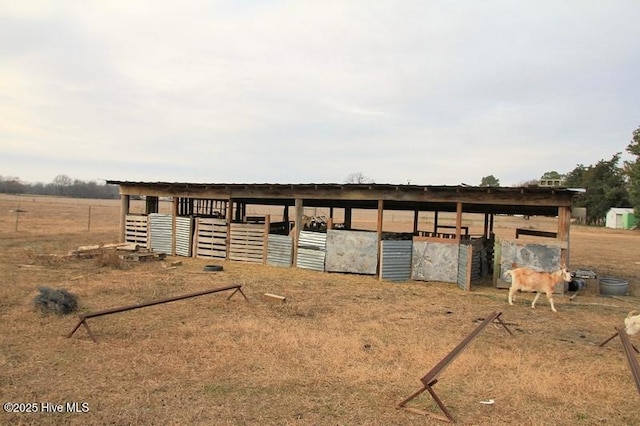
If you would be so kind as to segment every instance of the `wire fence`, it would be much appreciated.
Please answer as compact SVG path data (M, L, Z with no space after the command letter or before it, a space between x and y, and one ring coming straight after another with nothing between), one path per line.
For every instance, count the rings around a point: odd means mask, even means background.
M57 198L59 197L17 195L2 195L0 199L0 233L17 233L21 232L34 233L66 233L83 231L87 232L117 230L119 226L120 214L120 200L114 200Z

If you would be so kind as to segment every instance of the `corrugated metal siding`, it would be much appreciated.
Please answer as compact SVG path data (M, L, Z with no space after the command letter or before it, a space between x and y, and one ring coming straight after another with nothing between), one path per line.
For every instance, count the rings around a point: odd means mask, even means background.
M471 279L472 283L477 281L482 278L483 274L483 261L486 262L486 254L484 249L483 240L474 240L471 245L472 247L472 256ZM484 268L486 269L486 265Z
M148 215L149 219L150 247L153 251L171 254L172 244L172 215L152 213Z
M273 266L289 267L292 265L293 247L293 240L290 236L283 235L268 234L267 260L267 264Z
M410 240L382 240L381 273L381 279L396 282L408 281L411 277L412 247L413 242Z
M469 262L473 262L472 250L469 250L470 246L465 244L460 244L458 251L458 262L457 285L463 290L468 290L468 283L470 283L469 270Z
M176 217L176 255L182 256L191 257L192 245L192 239L193 219L190 217Z
M298 255L296 261L296 266L303 269L308 269L320 271L325 271L326 241L326 234L318 232L301 231L298 242Z

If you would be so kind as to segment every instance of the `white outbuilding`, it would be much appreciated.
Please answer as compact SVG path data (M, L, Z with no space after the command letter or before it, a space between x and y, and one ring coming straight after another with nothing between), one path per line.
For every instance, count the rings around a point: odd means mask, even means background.
M636 220L633 208L611 208L606 215L606 220L605 224L607 228L629 229L633 228L636 224Z

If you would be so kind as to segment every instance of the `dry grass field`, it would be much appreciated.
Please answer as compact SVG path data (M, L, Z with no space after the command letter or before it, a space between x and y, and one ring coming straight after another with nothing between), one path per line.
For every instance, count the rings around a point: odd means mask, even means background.
M484 284L465 294L454 284L417 282L387 283L369 276L323 273L292 268L276 268L237 262L218 262L181 258L182 264L173 269L158 261L123 265L114 258L80 259L64 257L69 251L83 245L118 242L119 201L54 199L0 196L0 402L26 403L32 408L53 410L54 404L79 403L86 412L0 413L0 424L49 425L407 425L443 424L435 419L396 409L396 405L421 387L420 378L434 366L491 312L500 311L513 336L497 325L489 325L443 373L434 388L460 425L640 425L640 398L618 338L601 348L597 345L611 335L629 311L640 308L638 284L640 280L640 232L572 226L570 269L581 268L630 280L633 296L609 297L594 295L592 289L570 301L567 294L556 296L557 315L551 312L543 296L536 310L530 309L531 294L521 294L514 307L507 304L507 292ZM63 288L78 295L81 313L147 301L240 283L249 300L224 292L87 320L99 343L94 343L83 327L67 338L78 316L44 315L32 304L40 286ZM496 234L511 238L515 227L553 229L553 219L496 218ZM408 405L440 414L427 392ZM400 214L385 217L385 230L403 226ZM285 303L269 303L261 297L267 292L287 297ZM224 266L223 272L204 272L202 267L213 262ZM361 219L360 226L370 226L369 218ZM640 345L640 335L630 340ZM15 209L25 210L16 219ZM421 218L428 228L429 217Z

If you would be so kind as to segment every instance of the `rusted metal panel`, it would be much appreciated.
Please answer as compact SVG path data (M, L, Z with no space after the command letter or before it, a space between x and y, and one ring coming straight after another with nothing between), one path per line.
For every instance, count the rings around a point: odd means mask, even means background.
M452 242L417 241L413 241L412 262L412 280L437 281L451 283L456 283L458 270L459 244Z
M340 272L366 274L377 274L378 252L378 236L376 232L358 231L336 230L327 230L327 241L326 270L330 272Z
M381 278L385 280L397 282L407 281L411 279L412 244L414 243L410 240L382 240L381 270Z
M501 245L500 250L500 271L499 278L496 284L498 288L507 288L511 286L510 278L505 276L505 271L518 267L527 267L537 271L553 272L559 268L561 261L561 246L557 245L524 243L521 241L503 240L496 243ZM564 293L564 283L559 283L553 292L560 293Z
M269 234L268 237L267 260L267 264L273 266L289 267L292 265L293 241L291 237L284 235Z
M325 271L326 241L327 235L326 233L306 231L301 231L298 242L298 253L296 261L296 266L303 269L308 269L320 271Z

